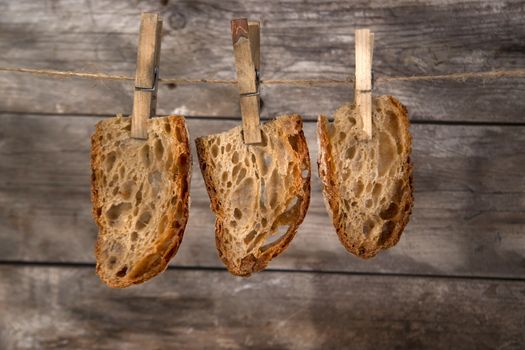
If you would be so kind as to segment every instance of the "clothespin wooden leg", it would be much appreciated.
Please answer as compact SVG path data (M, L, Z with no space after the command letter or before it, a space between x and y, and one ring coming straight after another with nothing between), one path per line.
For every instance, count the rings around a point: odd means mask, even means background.
M374 36L369 29L361 29L355 31L355 102L363 122L363 129L368 139L372 139L372 60L373 54Z
M158 13L143 13L141 16L141 21L138 48L133 108L131 124L131 136L134 138L147 139L147 120L155 116L156 110L157 85L159 74L160 45L161 41L162 20Z
M237 78L240 95L240 106L241 110L244 140L245 144L253 144L261 142L261 135L259 123L260 117L260 105L259 90L257 73L260 63L260 27L259 22L252 22L248 23L247 19L236 19L231 21L232 40L236 64Z

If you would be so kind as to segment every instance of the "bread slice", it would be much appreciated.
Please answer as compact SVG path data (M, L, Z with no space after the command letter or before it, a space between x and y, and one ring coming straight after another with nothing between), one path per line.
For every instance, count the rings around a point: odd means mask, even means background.
M92 137L92 192L93 214L100 231L96 244L96 270L101 279L110 287L120 288L144 282L165 270L170 259L176 253L181 242L187 221L189 208L189 191L191 171L191 159L188 136L184 118L179 116L162 117L148 120L148 140L142 140L130 138L131 118L116 117L99 122Z
M232 274L246 276L265 268L271 259L281 253L289 244L303 220L309 204L310 194L310 163L307 145L302 129L302 118L297 115L288 115L265 123L261 126L262 142L256 145L246 145L243 141L242 130L240 126L223 133L196 138L197 152L201 169L211 202L211 207L216 216L215 230L217 247L220 257Z
M373 97L372 123L373 137L368 141L362 129L363 122L354 105L348 104L342 106L335 113L333 123L329 123L326 117L320 116L318 122L318 135L319 147L318 170L322 182L325 202L340 240L347 250L360 257L367 258L373 257L380 251L396 244L409 219L413 201L411 176L412 166L410 161L411 147L411 136L409 130L409 122L406 108L396 99L390 96Z

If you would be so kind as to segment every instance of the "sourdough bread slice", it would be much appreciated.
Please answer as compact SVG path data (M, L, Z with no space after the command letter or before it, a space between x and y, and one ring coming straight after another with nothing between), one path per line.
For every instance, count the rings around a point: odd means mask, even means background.
M326 117L320 116L318 122L318 138L319 146L318 169L322 183L325 202L340 240L347 250L360 257L367 258L373 257L380 251L396 244L409 219L413 201L411 176L412 168L410 159L411 149L411 140L407 110L398 100L390 96L373 97L372 128L373 137L368 141L363 131L362 120L353 104L342 105L334 114L334 120L331 124Z
M189 209L189 190L191 171L191 159L188 136L184 118L179 116L148 119L148 140L142 140L130 138L131 118L116 117L99 122L92 137L91 163L92 169L92 193L93 215L100 230L96 244L96 270L102 281L111 287L120 288L146 281L164 270L172 256L176 253L181 242L187 221Z
M201 169L211 202L211 208L216 215L215 231L217 248L220 257L232 274L246 276L265 268L271 259L281 253L289 244L303 220L309 204L310 192L310 163L307 145L302 129L302 118L297 115L288 115L265 123L261 126L262 142L256 145L246 145L243 141L242 130L240 126L223 133L205 136L196 139L197 152Z

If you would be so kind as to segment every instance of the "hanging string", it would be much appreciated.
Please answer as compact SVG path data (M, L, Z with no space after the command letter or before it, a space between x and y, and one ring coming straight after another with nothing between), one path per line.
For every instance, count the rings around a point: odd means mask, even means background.
M422 81L441 80L464 81L468 79L478 78L485 79L494 79L508 77L525 77L525 69L513 69L511 70L497 70L482 72L469 72L433 75L409 76L388 77L384 76L377 77L374 81L375 84L380 84L401 81ZM0 71L7 72L26 73L34 75L40 75L59 78L78 78L104 80L133 81L134 77L122 75L114 75L103 73L87 72L64 71L45 69L37 69L14 67L0 67ZM287 85L308 86L331 85L353 85L353 79L350 78L346 79L261 79L260 85ZM160 78L158 82L164 84L185 85L208 84L237 84L237 80L225 79L197 79L175 78Z

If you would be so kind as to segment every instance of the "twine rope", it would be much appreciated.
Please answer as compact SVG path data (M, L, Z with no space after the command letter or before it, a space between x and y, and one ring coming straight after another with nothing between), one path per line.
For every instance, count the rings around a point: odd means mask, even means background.
M381 76L374 79L374 84L380 84L401 81L423 81L440 80L463 81L474 78L489 79L493 79L509 77L525 77L525 69L514 69L510 70L497 70L481 72L468 72L434 75L406 76L389 77L387 76ZM115 75L97 72L86 72L64 71L45 69L37 69L17 67L0 67L0 72L6 72L25 73L33 75L39 75L57 78L79 78L101 80L132 81L136 78L131 76L121 75ZM353 85L354 81L351 77L346 79L261 79L260 85L285 85L308 86L333 85ZM158 82L162 84L181 85L214 84L237 84L237 80L227 79L198 79L176 78L160 78Z

